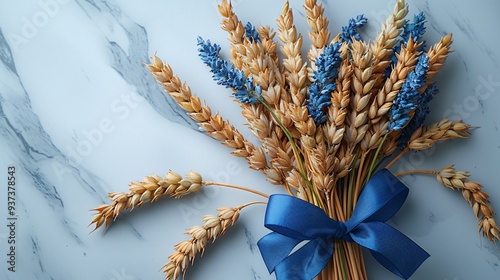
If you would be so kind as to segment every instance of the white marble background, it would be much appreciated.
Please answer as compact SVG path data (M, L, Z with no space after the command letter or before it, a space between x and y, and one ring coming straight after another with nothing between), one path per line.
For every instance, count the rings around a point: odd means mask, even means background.
M196 93L248 135L237 105L227 96L231 93L212 82L208 70L197 57L196 37L200 35L221 44L226 55L228 50L225 32L220 29L215 1L159 1L73 0L0 1L0 220L0 279L164 279L159 269L166 261L175 243L184 239L183 228L201 223L201 215L214 214L217 207L238 205L255 197L235 191L210 188L199 194L180 200L167 200L143 207L121 218L103 236L100 230L90 235L91 208L105 202L107 191L126 191L130 182L152 173L162 174L171 169L183 174L192 169L202 173L206 178L254 187L268 192L281 191L267 183L261 174L247 168L245 161L229 155L229 150L201 133L160 89L142 64L156 51ZM432 44L447 32L454 33L454 51L438 78L441 94L434 100L429 121L437 121L444 117L460 118L478 127L470 139L444 143L430 153L408 155L394 170L409 168L439 169L450 164L456 164L457 169L471 171L474 179L483 183L490 194L493 205L500 210L500 189L498 181L500 146L499 116L500 92L499 18L500 2L494 0L480 1L416 1L410 1L410 16L424 10L428 19L427 42ZM411 279L497 279L500 274L500 252L489 241L477 235L475 216L460 194L441 188L432 177L405 177L412 193L392 223L432 254ZM222 240L211 246L189 271L186 279L275 279L266 272L255 242L268 231L262 225L264 207L256 206L243 211L240 221ZM334 34L353 16L363 13L369 18L368 36L373 36L393 6L394 1L331 1L324 1ZM9 233L7 226L7 166L16 166L17 185L16 272L8 271L7 254ZM233 4L242 21L274 26L283 1L236 0ZM367 256L370 279L397 279ZM301 34L307 31L300 0L291 2Z

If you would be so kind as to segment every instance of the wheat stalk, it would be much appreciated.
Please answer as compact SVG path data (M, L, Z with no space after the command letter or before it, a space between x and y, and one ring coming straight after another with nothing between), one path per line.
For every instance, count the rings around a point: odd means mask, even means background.
M308 57L311 63L312 67L314 67L314 63L316 59L321 53L323 49L327 44L329 40L331 34L328 29L329 20L324 16L324 9L321 4L318 5L316 0L305 0L304 7L306 14L306 19L309 26L311 30L309 32L309 36L311 43L310 49L308 53ZM310 69L309 74L312 74L312 69Z
M284 56L283 62L288 91L290 92L292 103L284 103L287 114L293 122L294 126L298 133L294 138L297 139L303 134L310 135L314 135L316 128L313 121L308 112L305 102L307 91L306 85L307 81L307 65L303 61L300 51L302 46L302 36L298 35L295 25L293 23L293 14L287 1L284 5L280 16L277 21L279 29L279 37L283 44L281 51ZM292 129L290 134L295 135Z
M370 128L361 143L361 147L363 151L367 151L376 149L381 144L383 137L387 132L386 131L389 124L389 119L387 115L407 76L414 68L417 61L417 52L418 44L409 38L407 46L402 46L400 53L396 54L398 61L396 65L392 70L390 75L374 97L372 102L368 111L368 117L371 124ZM383 149L382 154L391 154L394 152L399 134L395 133L391 133L386 141L385 145L393 145L389 151Z
M293 14L288 1L286 1L283 7L282 12L277 21L279 33L279 38L283 44L280 49L284 57L283 62L284 72L293 103L297 106L303 106L306 95L307 89L305 86L307 79L307 65L303 60L300 52L302 47L303 37L299 35L295 26L293 23Z
M460 120L454 121L443 119L442 121L418 128L411 136L408 145L385 167L389 168L406 153L411 150L419 151L429 149L437 142L451 139L466 138L470 135L470 130L471 126ZM396 146L397 142L390 144ZM392 146L391 148L395 150Z
M225 120L218 114L212 115L210 108L204 102L203 104L197 96L191 93L189 86L183 84L177 76L174 76L171 68L167 63L163 63L157 56L152 57L152 65L147 65L153 76L165 90L183 109L187 111L189 116L198 123L205 133L215 139L220 140L222 144L235 150L230 153L236 156L246 158L250 168L256 170L260 170L268 177L270 182L280 185L284 182L284 175L276 171L268 166L266 156L262 148L256 147L244 138L242 134L229 123L229 121ZM256 133L263 139L271 134L269 127L270 121L264 112L262 107L259 109L244 103L246 110L242 111L247 114L247 119L252 120L248 122L253 129L255 135L256 128L268 133Z
M222 29L229 33L228 39L231 43L230 50L233 60L232 61L236 68L241 69L242 65L242 61L241 58L245 56L245 50L243 47L243 43L245 39L245 29L243 25L234 12L231 3L226 0L223 0L221 4L218 7L219 14L223 17L221 24Z
M253 204L261 204L264 202L252 202L234 208L228 207L217 208L218 215L209 215L203 216L203 226L195 226L187 229L186 234L191 235L189 239L176 244L174 247L175 252L168 257L169 261L162 268L167 280L176 280L181 274L184 276L187 270L188 266L193 264L197 255L199 254L203 254L209 242L210 241L214 242L222 236L238 220L241 210L246 207Z
M489 194L482 190L482 186L480 183L469 180L469 173L455 170L454 166L449 166L444 168L436 174L438 181L444 186L453 190L461 190L463 196L472 208L475 215L478 220L478 231L483 233L490 241L495 242L496 240L500 240L500 230L493 216L495 212L489 204Z
M402 33L402 28L406 23L405 17L408 12L408 8L404 0L397 1L393 10L382 26L380 33L376 37L371 47L371 50L375 59L373 73L376 77L376 81L375 87L378 88L381 84L383 80L382 77L384 71L390 64L389 58L395 45L399 40L398 36Z
M348 151L352 152L357 144L363 139L369 127L368 122L368 111L372 95L373 86L376 81L372 73L373 69L374 57L372 53L364 42L354 40L351 47L352 60L353 66L353 71L351 87L352 94L350 100L350 111L347 115L346 121L348 125L344 136L349 148Z
M400 53L396 55L398 59L396 66L392 70L389 77L385 81L384 85L380 89L376 95L369 109L369 117L372 124L379 122L384 116L387 120L387 114L391 107L393 102L400 90L408 74L413 70L417 60L417 51L418 45L411 37L408 41L407 46L402 46Z
M126 208L132 211L135 207L139 207L149 201L153 202L164 196L180 198L188 194L196 192L200 190L203 184L201 175L197 172L191 171L184 178L177 173L170 171L162 178L157 175L145 176L143 181L130 183L129 193L119 192L109 192L108 197L112 203L99 206L90 210L97 211L89 226L95 224L94 231L104 224L107 228Z
M438 141L442 141L450 139L461 138L465 138L469 136L470 132L470 125L464 123L460 120L456 121L452 121L447 119L445 119L437 123L432 124L426 127L422 127L418 129L413 133L411 137L408 145L408 149L415 150L423 150L427 149L431 147Z
M246 118L253 134L262 142L262 146L268 156L271 167L262 170L271 183L284 185L288 189L285 179L285 172L293 167L293 160L288 160L288 158L293 158L293 153L289 150L290 145L284 134L283 129L276 124L278 120L287 130L292 131L293 122L288 113L288 108L287 104L291 99L290 95L285 89L285 76L281 69L278 58L275 52L276 42L272 41L274 35L269 28L260 27L258 31L262 41L254 42L247 39L233 42L233 48L237 48L239 53L244 54L238 58L241 63L235 66L244 71L245 75L252 77L254 82L262 87L262 100L272 108L274 115L279 119L276 120L267 109L263 108L262 104L251 105L247 104L241 104L243 116ZM223 21L223 29L228 30L230 34L235 32L224 26L225 22L238 22L230 4L224 1L221 8L219 10L222 16L227 18ZM258 158L263 160L266 156ZM289 166L283 166L286 162ZM232 23L232 27L237 26Z
M478 220L478 232L481 233L494 243L498 240L500 240L500 230L496 221L493 217L495 212L489 203L489 194L482 189L482 184L469 179L470 175L469 172L460 171L456 171L453 165L450 165L438 171L432 170L410 170L397 173L396 176L419 173L424 174L435 175L438 182L449 189L461 191L464 198L472 208L475 215Z
M444 36L440 41L433 46L432 45L427 53L429 60L429 66L427 74L427 78L428 84L430 84L439 71L444 65L447 57L451 51L452 38L452 34L447 34L449 35Z

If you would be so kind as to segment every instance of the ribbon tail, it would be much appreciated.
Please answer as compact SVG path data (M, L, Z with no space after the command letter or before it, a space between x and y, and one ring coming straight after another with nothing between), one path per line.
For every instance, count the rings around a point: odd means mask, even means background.
M430 255L414 242L402 233L387 224L380 222L361 223L351 235L353 241L370 250L375 259L386 268L393 273L404 279L408 279L416 270Z
M302 240L297 239L285 236L275 232L273 232L266 235L259 240L257 244L261 253L263 259L269 272L272 273L277 265L290 254L290 253Z
M276 280L311 280L320 273L332 257L334 246L333 242L327 242L322 239L316 239L310 241L292 254L287 257L275 267Z

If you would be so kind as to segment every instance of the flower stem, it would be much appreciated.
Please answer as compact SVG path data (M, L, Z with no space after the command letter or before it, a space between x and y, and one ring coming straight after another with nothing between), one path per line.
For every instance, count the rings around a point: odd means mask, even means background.
M259 195L268 199L269 197L270 196L266 194L259 191L241 186L225 183L221 182L203 181L203 185L208 186L210 185L215 186L227 187L230 188L237 189L245 191Z

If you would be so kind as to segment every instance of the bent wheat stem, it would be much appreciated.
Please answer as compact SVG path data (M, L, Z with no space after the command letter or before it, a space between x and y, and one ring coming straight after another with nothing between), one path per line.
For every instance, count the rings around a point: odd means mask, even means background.
M202 184L206 186L218 186L231 188L245 191L259 195L265 198L269 198L269 195L253 189L248 188L241 186L221 182L203 181Z
M435 175L439 174L439 172L434 170L409 170L405 171L399 172L395 174L393 174L397 177L405 175L414 174L422 174Z
M389 164L387 164L385 168L388 169L394 164L403 156L410 150L408 146L400 152Z

